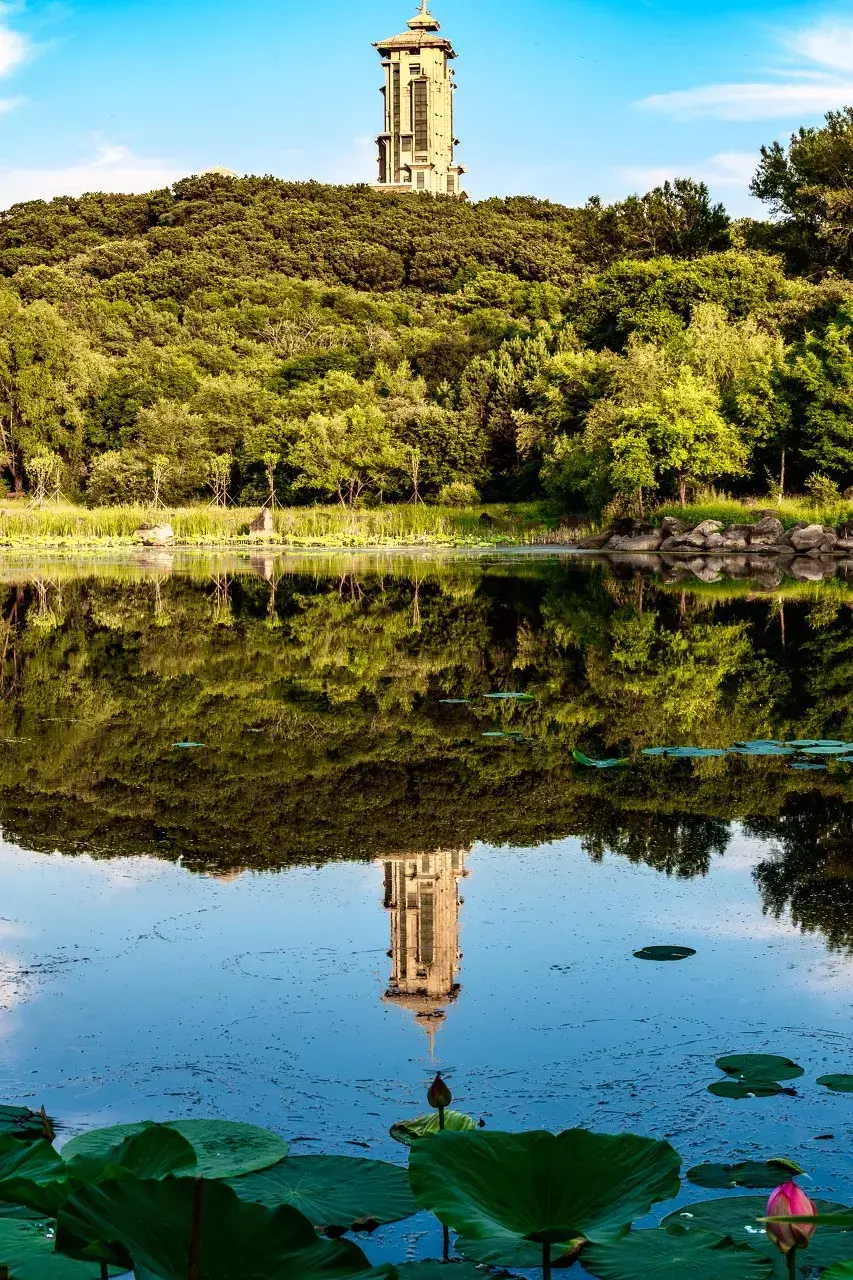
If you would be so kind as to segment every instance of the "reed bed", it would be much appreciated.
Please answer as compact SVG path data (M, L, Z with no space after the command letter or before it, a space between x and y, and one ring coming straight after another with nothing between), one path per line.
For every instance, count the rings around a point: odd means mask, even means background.
M480 545L533 542L547 526L539 504L495 505L461 508L401 504L362 509L323 505L274 509L275 536L270 541L283 546L319 547L453 545ZM131 506L87 508L74 505L46 505L38 508L9 503L0 507L0 546L104 546L134 544L140 525L170 523L179 546L211 546L253 544L248 527L259 508L217 507L150 508Z

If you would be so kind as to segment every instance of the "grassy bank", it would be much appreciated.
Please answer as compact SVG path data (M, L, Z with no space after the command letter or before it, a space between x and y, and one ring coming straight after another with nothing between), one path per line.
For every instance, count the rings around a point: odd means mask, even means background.
M788 528L800 522L820 524L836 527L843 522L853 519L853 503L840 500L834 503L818 503L803 497L787 497L774 502L771 498L743 500L711 497L688 504L684 509L677 504L668 504L657 509L650 518L658 525L667 514L696 524L709 519L721 521L724 525L753 523L759 520L763 514L772 512Z
M540 504L491 505L463 508L400 504L353 510L337 505L275 509L274 516L275 534L270 544L294 547L327 547L524 544L546 540L551 536L549 523ZM259 545L248 533L249 522L258 514L258 508L217 507L149 508L130 506L87 508L71 505L28 508L10 503L0 507L0 547L67 547L135 545L139 525L170 522L177 544L188 546L220 546Z

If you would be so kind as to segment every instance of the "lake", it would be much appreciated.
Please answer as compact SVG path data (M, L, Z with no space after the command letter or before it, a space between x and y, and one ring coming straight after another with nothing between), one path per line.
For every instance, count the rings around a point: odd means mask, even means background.
M853 582L697 578L692 573L543 553L210 557L181 552L131 561L6 560L0 567L0 1066L3 1101L45 1105L67 1136L91 1125L183 1115L245 1119L280 1130L298 1150L405 1158L387 1132L394 1121L423 1112L425 1084L440 1067L460 1107L491 1128L586 1127L669 1138L686 1162L790 1156L813 1176L808 1189L847 1200L853 1099L816 1085L820 1074L850 1071L853 1058L853 768L828 756L644 757L643 749L676 745L721 748L759 739L853 741ZM793 1057L806 1071L780 1096L733 1101L708 1093L721 1054L773 1052ZM376 1235L367 1252L382 1258L402 1232L412 1256L432 1245L419 1219ZM638 960L633 953L651 945L682 945L696 954L676 963ZM629 762L607 770L576 765L571 751ZM688 1186L683 1202L710 1194Z

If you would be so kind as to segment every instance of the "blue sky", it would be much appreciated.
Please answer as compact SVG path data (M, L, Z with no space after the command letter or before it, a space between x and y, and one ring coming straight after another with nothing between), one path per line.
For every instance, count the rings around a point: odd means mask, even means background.
M403 29L413 0L50 0L0 4L0 208L20 199L91 190L146 190L215 164L244 172L344 182L375 179L374 140L380 120L380 62L370 43ZM526 193L577 204L593 193L612 200L679 173L703 178L734 213L759 210L746 191L759 146L853 99L853 5L781 4L765 0L716 0L712 5L651 0L434 0L433 10L457 48L457 130L472 197Z

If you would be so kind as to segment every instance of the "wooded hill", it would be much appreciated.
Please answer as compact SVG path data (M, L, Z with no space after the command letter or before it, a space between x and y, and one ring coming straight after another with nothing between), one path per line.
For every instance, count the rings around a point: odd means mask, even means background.
M684 180L608 207L593 199L575 210L532 198L466 202L263 178L195 177L146 196L95 195L16 205L0 217L0 464L11 487L55 487L93 502L146 500L155 482L166 502L210 497L224 477L232 499L262 501L273 484L281 501L505 498L550 494L572 508L633 504L716 481L743 493L812 483L824 496L853 483L853 295L850 250L853 215L842 198L845 166L853 170L853 112L845 110L758 157L754 191L768 203L774 222L732 221L702 185Z

